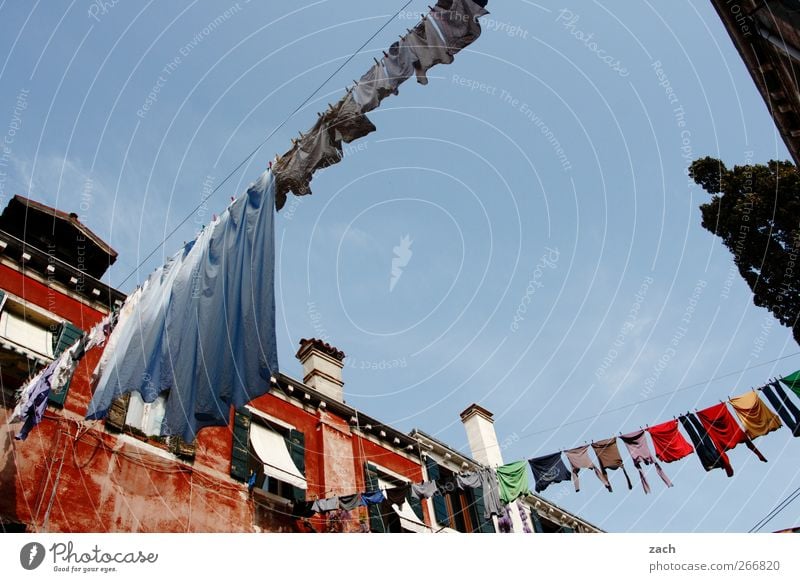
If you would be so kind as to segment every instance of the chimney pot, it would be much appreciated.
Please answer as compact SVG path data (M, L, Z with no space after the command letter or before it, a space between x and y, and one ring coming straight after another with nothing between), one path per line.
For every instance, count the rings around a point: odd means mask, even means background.
M339 402L344 402L342 372L345 355L344 352L317 338L301 339L299 349L296 356L303 366L304 378L304 383L325 395Z

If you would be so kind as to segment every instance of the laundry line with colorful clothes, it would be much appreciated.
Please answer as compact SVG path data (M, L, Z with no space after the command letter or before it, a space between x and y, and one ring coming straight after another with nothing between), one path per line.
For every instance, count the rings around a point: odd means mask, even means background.
M735 474L726 452L743 443L761 462L768 462L753 441L785 426L796 437L800 437L800 407L793 400L790 394L800 397L800 370L779 379L774 379L763 386L701 410L690 411L653 426L645 425L638 430L553 453L503 465L496 469L502 503L506 504L530 493L529 468L533 476L535 493L541 493L553 484L571 480L576 492L580 491L579 471L584 470L591 471L609 492L614 492L609 472L619 470L624 476L628 491L634 488L618 446L618 440L623 443L638 474L645 494L652 492L645 468L651 465L666 487L674 486L659 463L669 464L696 453L704 470L723 469L729 478ZM763 394L775 410L769 408L758 392ZM680 432L679 425L685 430L689 440ZM654 455L648 442L648 434L653 445ZM596 461L589 454L590 449L594 454Z

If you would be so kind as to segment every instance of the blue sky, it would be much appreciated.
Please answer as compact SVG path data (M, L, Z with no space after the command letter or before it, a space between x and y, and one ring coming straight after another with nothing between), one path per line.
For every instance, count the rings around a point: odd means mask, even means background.
M755 306L726 249L700 226L699 204L708 198L685 174L690 159L712 154L730 165L789 158L763 102L709 3L604 3L583 1L552 7L518 0L490 3L482 37L450 65L433 68L427 88L409 80L370 117L379 130L349 147L344 162L315 175L312 198L291 199L276 221L279 351L283 372L301 377L294 353L301 337L323 336L347 353L346 401L404 430L417 427L467 451L458 413L474 401L493 411L506 462L537 456L672 418L689 409L702 408L800 367L797 345L766 311ZM2 205L17 192L73 212L121 253L107 280L116 286L259 142L398 8L401 2L233 2L0 3L0 130L11 140L0 191ZM785 428L756 442L770 461L764 465L743 447L730 453L736 476L704 472L695 456L664 467L676 486L668 490L652 475L653 494L625 490L619 474L610 495L588 474L578 495L567 482L548 489L545 496L610 531L746 531L794 488L800 476L798 446ZM260 173L317 115L427 8L416 0L267 143L122 289L128 291ZM768 530L800 524L800 504L776 517Z

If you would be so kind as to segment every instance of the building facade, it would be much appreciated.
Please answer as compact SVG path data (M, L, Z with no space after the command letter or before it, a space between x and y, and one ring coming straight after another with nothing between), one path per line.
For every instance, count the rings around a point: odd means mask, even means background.
M752 77L796 165L800 165L800 84L797 77L800 72L800 3L794 0L712 0L712 3Z
M98 532L497 532L498 518L484 519L481 499L469 490L454 490L430 499L313 514L303 512L306 502L447 477L461 471L502 463L490 413L474 404L461 415L476 459L469 458L419 430L406 434L346 404L342 374L345 353L318 339L302 340L297 355L305 373L302 381L283 375L272 378L269 392L231 413L229 426L202 428L194 443L159 436L164 410L164 398L145 404L136 393L115 400L105 420L88 421L83 418L92 395L91 374L104 348L87 351L66 389L52 396L42 421L23 442L14 438L19 425L9 423L17 391L28 378L124 301L124 295L98 281L117 254L73 216L16 196L0 218L0 295L0 346L2 381L0 444L0 524L5 531ZM517 501L511 516L515 531L599 531L596 527L535 495Z

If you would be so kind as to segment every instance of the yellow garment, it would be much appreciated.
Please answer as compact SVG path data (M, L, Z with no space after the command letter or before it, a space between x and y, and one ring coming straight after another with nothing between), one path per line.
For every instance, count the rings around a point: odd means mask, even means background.
M766 406L755 391L752 391L737 397L730 399L730 402L743 425L747 436L752 439L765 435L772 431L779 429L782 425L780 418Z

